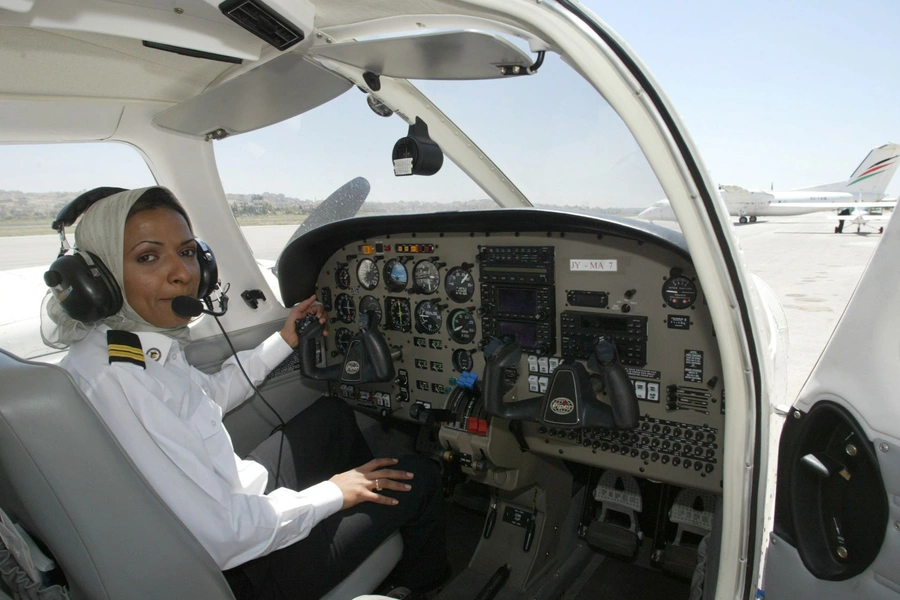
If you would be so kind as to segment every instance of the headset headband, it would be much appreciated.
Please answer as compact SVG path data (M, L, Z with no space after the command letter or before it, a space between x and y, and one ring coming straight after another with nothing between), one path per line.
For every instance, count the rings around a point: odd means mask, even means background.
M92 205L101 200L115 194L126 191L124 188L112 187L98 187L82 194L68 203L61 209L51 227L61 233L64 227L71 226L77 219L82 214Z

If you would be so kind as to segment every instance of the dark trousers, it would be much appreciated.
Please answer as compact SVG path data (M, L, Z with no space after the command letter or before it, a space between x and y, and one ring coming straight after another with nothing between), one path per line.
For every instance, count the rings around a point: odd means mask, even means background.
M393 532L399 530L404 540L404 551L400 562L391 574L391 579L413 589L425 589L434 584L447 563L445 521L439 466L431 460L414 455L401 458L395 469L413 472L412 489L407 492L384 491L380 493L399 499L399 505L391 506L364 502L348 510L341 511L319 523L307 537L289 546L248 562L225 573L237 599L318 599L352 572L369 554ZM285 425L278 486L274 485L282 433L278 431L257 447L248 457L265 466L269 472L269 490L279 487L301 490L326 480L335 474L363 465L373 457L356 423L354 412L344 401L331 397L323 397Z

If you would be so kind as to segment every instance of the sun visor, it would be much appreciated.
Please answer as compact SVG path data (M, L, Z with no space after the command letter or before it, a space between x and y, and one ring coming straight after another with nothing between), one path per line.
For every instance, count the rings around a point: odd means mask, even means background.
M524 74L533 63L530 56L500 36L474 31L448 32L334 44L311 49L310 54L328 58L379 75L395 78L429 80L470 80L498 78L510 75Z
M255 130L301 114L333 99L352 87L351 83L304 59L302 55L289 53L281 56L156 115L153 120L155 126L194 136L218 138Z
M110 138L115 132L122 117L124 106L115 102L95 103L75 100L39 102L25 100L3 99L0 103L0 142L29 143L43 143L77 141L92 141Z

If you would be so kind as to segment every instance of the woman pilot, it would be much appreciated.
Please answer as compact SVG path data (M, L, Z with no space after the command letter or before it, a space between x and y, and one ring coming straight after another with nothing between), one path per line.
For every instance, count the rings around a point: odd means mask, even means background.
M397 528L404 538L404 555L388 579L420 593L435 586L447 573L434 565L446 565L445 528L439 469L435 463L418 456L374 459L359 430L352 409L339 399L324 397L290 421L243 459L236 456L221 417L254 394L248 378L257 386L299 344L294 322L310 314L325 322L323 307L312 296L292 308L283 327L253 350L243 351L226 361L217 373L206 374L187 364L182 347L190 340L189 319L172 311L172 300L180 295L203 299L217 283L213 254L193 234L189 218L177 199L164 187L131 190L99 188L81 196L69 206L82 216L75 233L76 249L55 262L46 278L51 285L69 277L97 281L87 275L91 261L103 276L98 294L48 294L43 316L45 342L56 347L71 347L61 366L68 370L144 477L222 569L237 598L319 598L349 573Z

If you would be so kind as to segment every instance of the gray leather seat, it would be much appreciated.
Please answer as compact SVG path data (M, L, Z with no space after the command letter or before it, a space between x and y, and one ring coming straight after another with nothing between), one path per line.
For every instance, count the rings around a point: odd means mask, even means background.
M144 480L65 370L58 367L25 361L0 349L0 506L10 517L48 547L66 575L72 597L98 599L233 599L232 592L214 561ZM394 534L349 577L325 597L336 600L370 592L391 570L403 552L400 535Z

